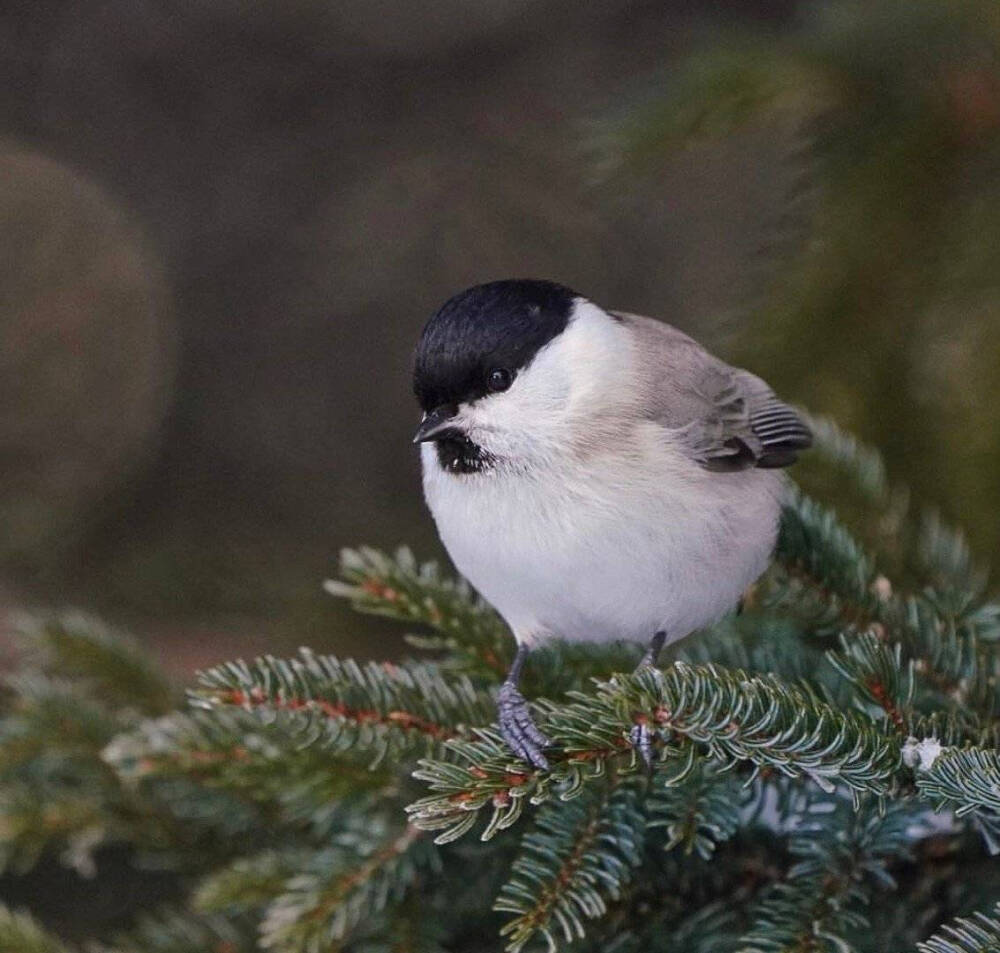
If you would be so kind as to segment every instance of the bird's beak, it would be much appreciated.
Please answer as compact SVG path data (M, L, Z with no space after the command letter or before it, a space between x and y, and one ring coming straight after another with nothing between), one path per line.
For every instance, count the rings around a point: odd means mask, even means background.
M445 404L437 407L425 414L414 436L413 441L415 443L442 439L449 436L461 436L461 431L453 425L453 420L458 411L458 407L453 404Z

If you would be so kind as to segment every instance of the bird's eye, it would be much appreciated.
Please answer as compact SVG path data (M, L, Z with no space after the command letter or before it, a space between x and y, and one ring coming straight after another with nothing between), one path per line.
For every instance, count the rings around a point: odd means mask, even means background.
M489 371L487 378L487 383L488 389L492 392L501 392L507 390L511 385L513 377L510 371L504 368L495 368Z

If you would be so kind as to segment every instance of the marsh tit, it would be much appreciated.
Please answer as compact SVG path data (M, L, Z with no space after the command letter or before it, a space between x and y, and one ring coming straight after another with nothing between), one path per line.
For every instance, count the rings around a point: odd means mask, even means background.
M543 749L550 743L534 723L517 683L529 648L548 638L587 641L633 640L650 644L641 664L655 665L661 647L719 619L737 606L743 592L767 567L775 544L785 483L781 473L812 440L808 427L760 378L722 362L680 331L655 319L606 309L558 283L536 280L503 280L473 287L448 300L425 325L415 355L414 389L424 414L414 439L421 446L424 494L443 542L456 567L509 624L519 647L498 699L499 727L512 752L537 767L547 767ZM649 761L649 738L638 729L632 739Z

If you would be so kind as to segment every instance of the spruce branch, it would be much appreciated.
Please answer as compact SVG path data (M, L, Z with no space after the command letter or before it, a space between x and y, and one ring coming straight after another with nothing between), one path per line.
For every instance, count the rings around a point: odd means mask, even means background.
M860 490L865 500L885 511L896 496L899 500L895 507L889 508L905 511L908 494L895 490L890 486L883 457L875 448L861 441L853 434L842 429L833 418L823 415L815 415L800 411L812 431L813 437L812 456L823 463L827 469L835 471L837 475L848 479Z
M944 747L953 748L960 748L964 746L993 749L1000 747L1000 722L992 720L985 722L974 713L963 709L959 706L955 706L951 710L937 711L927 715L922 715L914 720L910 736L923 739L929 738L934 739Z
M803 413L813 433L813 446L797 475L814 494L826 495L832 491L838 498L838 507L845 521L866 545L877 552L882 571L896 578L907 565L909 540L912 530L910 515L910 494L906 487L890 484L881 452L841 428L832 418Z
M920 793L935 803L937 809L952 808L959 817L971 812L983 810L1000 814L1000 754L995 750L973 748L959 749L938 747L915 764L916 784Z
M251 924L238 918L193 915L181 909L164 908L154 913L141 914L131 929L118 935L109 944L93 944L86 953L257 953L258 949Z
M391 776L387 770L373 770L352 746L347 747L336 771L331 771L330 746L322 743L304 744L310 726L304 713L279 711L271 721L262 721L256 712L224 709L175 714L147 721L136 731L120 735L105 749L104 757L126 781L132 784L158 779L189 778L201 787L219 789L258 804L270 804L290 821L301 814L305 818L349 795L385 787Z
M689 769L679 771L669 765L654 775L654 788L646 802L646 810L649 816L648 828L664 828L667 835L666 851L680 847L685 855L696 853L705 860L710 859L717 845L731 838L741 824L741 815L749 800L749 790L732 771L724 772L709 759L694 758L694 745L688 747Z
M0 869L11 868L22 872L34 866L46 850L61 851L62 861L84 875L94 874L93 850L124 833L123 814L127 806L116 777L100 759L101 748L118 732L136 723L135 712L117 713L92 697L92 685L46 675L36 669L6 677L8 715L0 720L0 801L4 822L0 828Z
M873 630L840 637L840 650L827 652L827 659L835 668L855 689L860 699L879 708L896 731L902 734L908 733L912 717L912 702L914 689L913 662L905 666L902 660L902 646L898 642L890 645Z
M44 929L27 912L15 912L0 903L0 953L70 953L70 948Z
M427 781L433 794L407 807L413 823L427 830L444 830L437 840L443 843L470 830L483 806L493 805L492 818L482 835L485 840L516 821L527 799L538 804L557 794L565 800L606 772L614 759L618 770L637 770L639 761L628 739L633 725L644 718L667 752L676 739L694 741L723 765L745 760L758 768L770 768L792 777L806 776L831 790L838 781L854 793L888 794L900 763L901 738L861 716L836 710L803 688L789 686L772 677L727 670L710 665L696 667L677 662L665 671L647 670L597 683L595 694L571 693L572 702L565 705L543 704L542 728L560 750L549 771L537 771L512 758L496 733L481 730L477 741L454 740L447 743L453 760L423 760L413 777Z
M825 804L826 813L801 817L802 832L790 840L789 853L799 859L788 871L784 879L765 894L752 927L739 944L739 953L812 953L816 951L843 953L852 949L846 936L867 923L861 912L872 886L893 886L886 863L907 854L909 840L905 831L911 819L905 811L891 808L881 812L867 803L859 810L850 810L842 802Z
M953 923L942 926L932 937L917 944L918 953L996 953L1000 948L1000 905L998 905L991 916L978 912L969 917L957 918Z
M787 115L801 112L805 104L826 99L828 76L789 45L761 42L747 35L690 56L655 103L631 103L623 117L613 119L602 141L603 165L608 173L630 166L643 166L689 144L693 140L719 137L740 128L765 113Z
M978 741L977 732L987 729L1000 715L1000 694L998 690L998 658L995 645L981 640L976 625L941 612L935 604L933 592L891 599L885 607L882 623L873 623L865 636L849 634L841 640L841 650L829 656L834 665L851 680L854 687L875 698L898 727L909 719L950 716L956 725L967 724L972 734L964 735L961 740ZM872 639L884 643L880 659L872 647ZM862 674L866 664L873 684L865 687ZM894 698L895 711L886 704Z
M466 588L404 554L388 557L369 549L344 561L348 582L331 586L366 609L433 628L420 644L444 652L440 663L363 664L310 654L219 666L203 674L190 711L162 714L159 701L141 711L131 690L105 693L101 673L124 664L114 635L84 624L37 632L20 671L6 679L5 717L0 720L0 858L16 868L55 848L85 873L95 844L131 844L133 856L174 865L195 888L187 908L145 919L106 953L247 953L263 944L277 953L346 949L363 953L481 950L481 926L467 915L495 898L511 951L540 942L618 953L682 949L707 953L847 949L864 928L863 903L899 867L906 903L919 903L908 858L915 837L943 856L967 857L967 825L931 822L928 803L951 811L987 831L1000 832L1000 674L996 646L1000 611L982 599L981 580L961 537L939 523L924 524L923 589L906 594L878 574L875 561L831 512L797 493L785 513L780 556L762 604L671 650L678 662L661 670L607 675L634 666L635 649L554 644L539 652L525 683L541 726L554 742L549 771L532 770L513 756L496 731L492 688L514 644L495 615ZM895 500L877 458L843 435L831 431L832 459L874 505ZM924 921L907 920L910 944L943 916L978 904L993 889L985 868L976 890L927 907ZM654 734L654 770L648 778L631 740L633 727L644 722ZM411 827L401 828L399 808L414 797L409 773L422 754L415 777L430 789L407 809ZM491 837L516 823L527 805L538 806L523 839ZM439 854L432 845L457 839L478 824L482 835ZM958 944L929 952L979 950ZM70 660L90 659L75 676Z
M259 911L283 892L286 883L312 859L313 851L303 846L278 850L271 849L238 858L203 879L192 896L192 906L201 913L249 914Z
M782 607L800 613L808 606L818 630L868 626L881 618L878 578L873 560L831 511L797 491L791 491L783 510L775 556L778 566L785 573L781 602Z
M948 607L958 615L985 592L988 573L975 563L967 540L961 529L946 524L937 510L925 510L921 515L917 537L916 554L919 566L923 570L928 586L937 593L939 601L946 595L953 604Z
M602 787L592 786L568 803L549 803L539 812L534 829L523 838L519 855L512 865L511 875L494 904L494 910L514 914L500 932L507 937L507 953L518 953L535 935L542 934L552 952L558 948L557 934L568 943L585 936L584 919L600 919L608 910L608 901L620 899L640 861L646 820L641 811L634 779L625 781L612 777Z
M283 892L269 904L261 924L261 947L283 953L325 950L347 937L363 918L374 915L401 901L421 870L434 869L437 859L417 828L410 826L373 837L370 822L358 830L341 834L330 849L314 854L305 870L298 873L285 883Z
M642 865L636 869L622 899L609 903L609 911L600 922L588 926L588 937L568 948L587 953L735 953L735 944L746 925L746 905L763 884L770 884L783 873L775 864L783 858L773 834L766 841L749 831L730 842L721 845L709 863L697 854L685 855L678 851L664 851L657 839L649 836L648 823Z
M0 792L0 814L3 818L3 826L0 832L0 870L23 873L33 868L47 851L59 851L61 860L84 876L94 875L95 867L92 855L95 849L110 838L109 823L110 809L100 795L91 790L77 790L71 785L54 785L43 797L36 786L25 782L15 782L4 785Z
M259 850L260 869L246 873L248 883L263 870L265 857L278 860L331 838L379 805L401 807L396 799L408 785L393 766L370 767L371 752L347 750L333 760L322 744L303 745L299 713L281 714L272 722L262 723L257 715L237 708L176 714L144 723L141 730L117 737L104 753L130 791L146 801L159 815L182 825L185 835L206 858L199 874L222 863L237 863L240 854ZM238 879L239 870L229 870L229 883ZM166 844L179 840L175 833Z
M171 839L156 811L128 792L100 753L119 732L135 729L144 715L165 707L173 692L161 672L134 641L83 615L28 617L19 621L22 648L18 669L4 677L5 711L0 723L0 865L24 872L49 851L85 877L96 873L94 852L107 843L143 840L145 846Z
M210 711L232 706L252 712L264 722L283 716L287 724L300 726L302 743L317 743L334 752L360 747L374 753L373 766L389 754L420 748L433 751L449 738L469 736L472 726L490 723L496 706L489 693L475 689L468 677L457 675L447 679L436 665L423 663L359 663L315 654L303 648L298 657L286 660L266 656L250 664L235 661L200 674L200 687L190 694L194 704Z
M1000 635L997 625L997 607L991 604L979 605L989 575L973 558L967 539L961 529L946 523L937 510L925 508L912 515L907 489L889 484L881 453L840 428L830 417L806 415L814 436L811 458L856 485L868 507L862 531L878 543L880 555L886 555L905 572L910 589L923 591L939 611L956 618L979 616L987 637Z
M174 692L163 672L146 652L128 635L110 628L92 617L79 613L46 616L25 616L18 619L15 633L27 655L27 664L49 675L74 681L81 686L89 686L94 696L110 707L121 708L130 707L145 714L160 714L170 709L176 700Z
M865 925L864 917L853 908L860 906L865 898L858 885L842 874L833 873L823 878L812 878L807 882L784 882L774 887L760 910L754 927L740 940L737 953L849 953L853 953L854 947L845 940L844 934Z
M46 753L52 755L54 738L60 755L85 757L100 750L115 734L135 723L135 719L127 719L92 697L89 687L74 680L50 677L36 672L8 676L3 683L11 693L10 712L0 723L0 772L9 772Z
M383 616L429 627L436 635L410 635L407 640L419 648L443 649L464 658L466 663L495 675L504 675L513 656L513 646L508 630L494 610L475 595L463 579L452 580L442 575L435 562L418 563L409 548L400 547L393 557L369 547L341 550L340 571L342 581L327 580L323 586L330 594L349 599L355 611Z
M914 717L945 709L961 708L967 713L977 713L983 725L1000 716L998 681L1000 666L993 637L999 614L994 605L976 600L980 577L971 566L963 538L934 522L936 558L951 568L953 588L944 591L927 588L916 594L898 594L884 577L877 574L874 562L831 513L798 493L784 510L775 570L772 574L768 602L807 619L817 634L840 633L840 648L827 657L861 697L880 706L899 731L908 731Z
M824 652L819 641L803 638L802 626L794 619L753 608L740 614L727 617L693 638L685 639L665 648L664 659L679 660L695 666L713 664L727 668L774 675L788 683L819 683L818 688L835 688L839 681L823 664Z

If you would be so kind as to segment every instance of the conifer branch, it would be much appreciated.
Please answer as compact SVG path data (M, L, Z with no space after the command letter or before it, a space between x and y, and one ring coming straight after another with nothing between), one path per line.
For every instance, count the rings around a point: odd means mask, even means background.
M634 667L635 649L554 644L536 653L523 686L553 747L544 773L517 761L496 731L491 687L505 668L514 644L497 617L466 588L402 552L391 558L370 550L344 557L348 582L329 587L364 609L431 628L415 642L443 655L433 664L365 665L312 654L219 666L203 675L190 712L168 714L170 687L133 643L76 616L30 627L20 671L6 678L0 729L0 862L17 871L56 851L83 872L93 871L94 846L114 841L147 860L176 865L196 891L184 908L144 918L104 953L252 953L263 942L276 953L347 949L376 953L466 953L483 948L475 916L493 898L510 919L504 932L513 951L547 938L551 946L628 953L843 950L862 927L861 902L898 867L902 870L900 918L915 901L908 847L918 838L942 856L968 858L968 825L930 816L928 803L967 819L991 838L1000 836L1000 609L982 597L982 579L960 534L933 519L878 530L918 567L900 568L898 580L924 587L907 594L879 575L875 560L828 510L797 494L785 514L779 562L752 611L670 651L688 661L631 675L607 675ZM856 482L870 508L897 505L878 457L842 433L830 431L828 459ZM956 922L920 947L923 953L981 953L992 940L984 918ZM446 844L479 824L483 840L515 824L528 804L539 806L519 849L511 837L463 843L438 855L424 829ZM911 944L928 924L976 899L968 889L906 927ZM631 739L637 723L653 732L654 770L648 779ZM422 754L416 777L431 789L408 808L411 826L401 830L399 811L415 790L408 774Z
M0 830L0 869L26 870L34 866L46 850L61 850L62 861L86 876L94 872L93 852L98 846L123 834L123 819L129 808L114 774L100 758L101 748L118 732L135 724L137 713L115 711L93 698L93 684L47 675L36 669L5 678L9 711L0 722L0 800L5 818Z
M967 540L961 530L946 523L936 510L927 510L921 514L915 549L918 562L926 577L927 584L937 592L959 597L960 604L952 607L961 613L962 603L968 603L978 599L986 588L987 573L975 563Z
M796 495L784 511L770 598L773 603L807 618L818 634L839 632L841 646L827 657L864 700L880 706L898 731L910 731L918 700L931 711L960 704L967 711L980 711L992 719L1000 708L996 685L1000 667L994 642L1000 614L992 604L977 602L975 594L981 586L980 576L971 564L962 535L945 529L939 522L932 522L934 541L926 545L942 568L937 577L950 579L952 588L941 591L928 588L916 595L899 595L885 578L878 575L870 558L832 514L801 495Z
M912 718L912 702L914 690L913 662L905 666L902 661L902 647L900 643L888 644L872 630L840 637L840 650L827 652L827 658L834 667L855 689L860 698L882 710L892 727L901 734L908 733Z
M813 437L812 455L824 463L828 469L835 469L838 475L849 479L861 492L866 501L885 509L895 495L904 497L904 510L907 494L896 491L890 486L883 457L875 448L861 441L853 434L844 430L831 417L799 411L812 431Z
M340 574L343 581L327 580L323 586L330 594L349 599L354 610L427 626L437 634L433 636L410 635L407 640L420 648L447 650L488 673L504 676L513 656L513 645L508 630L494 610L474 594L463 579L452 580L442 575L435 562L418 563L408 548L400 547L393 557L369 547L341 550Z
M108 944L93 944L86 953L259 953L252 925L240 919L217 916L196 916L179 909L165 908L153 913L141 914L131 929L118 935Z
M639 765L628 738L633 724L644 718L663 746L670 746L675 738L696 742L723 765L745 760L759 768L769 767L792 777L805 776L830 789L839 782L855 793L888 794L900 763L901 738L859 715L839 711L802 689L786 686L775 678L705 666L695 667L678 662L665 671L651 670L599 682L594 696L573 693L574 702L560 706L545 702L542 728L560 750L549 771L537 771L514 759L494 733L480 730L478 741L449 741L455 761L424 760L414 777L427 781L434 794L408 807L413 822L424 829L445 831L437 839L442 843L470 830L483 806L493 805L493 816L483 835L484 839L515 822L527 799L539 804L557 793L564 799L607 771L612 759L620 770L635 770Z
M892 886L886 866L889 860L907 852L909 816L903 811L891 809L883 813L867 804L859 811L848 811L841 802L823 826L802 817L805 830L790 841L789 852L801 859L789 869L784 879L769 891L760 905L754 924L739 945L739 953L810 953L821 950L844 951L851 949L844 936L867 922L860 911L872 886Z
M314 852L302 846L280 850L270 849L246 856L242 856L205 877L192 895L192 906L201 913L249 914L262 909L283 892L286 883L297 873L306 867Z
M26 912L15 912L0 903L0 953L70 953L70 948L44 929Z
M915 765L917 787L922 794L936 804L938 808L951 807L959 817L979 809L1000 814L1000 754L995 750L971 748L963 749L937 749L936 756L924 758L923 762Z
M80 613L69 613L61 615L27 616L19 618L16 633L30 663L52 676L72 680L87 687L108 706L131 707L145 714L158 714L168 711L176 700L175 693L161 670L138 644L125 633L113 630L96 619Z
M592 786L568 803L549 803L539 813L534 829L523 838L520 853L512 866L511 875L493 906L495 910L514 914L500 932L508 938L507 953L518 953L535 935L542 934L551 950L558 949L557 934L568 943L585 936L584 919L600 919L607 911L608 900L619 900L641 858L645 819L639 808L635 782L611 778L601 787Z
M324 949L344 939L364 917L376 914L401 900L421 870L433 867L437 860L415 827L407 826L402 832L396 831L372 844L372 832L363 828L351 836L341 835L337 846L312 856L308 867L287 881L281 894L270 903L261 924L261 946L279 953L297 953L302 950Z
M875 529L870 534L898 567L917 578L907 580L911 591L923 590L940 612L971 624L975 616L994 639L998 633L998 607L991 604L979 605L989 575L974 560L962 529L947 524L936 510L924 509L915 516L910 515L909 493L903 488L890 486L881 453L841 429L831 418L806 415L814 436L812 458L834 468L858 487L870 509L869 522Z
M35 786L25 782L12 782L4 785L0 793L0 808L5 822L0 837L0 870L24 872L33 868L47 850L59 850L64 863L87 876L94 872L93 851L110 837L111 811L100 795L90 789L76 790L69 786L56 788L41 795Z
M865 628L882 618L875 566L871 558L830 510L796 491L792 492L783 509L775 557L785 576L785 587L779 591L781 606L799 613L810 606L812 619L821 632L824 628L836 630L846 626Z
M666 850L681 847L685 855L695 853L706 860L710 859L717 845L731 838L741 824L741 813L749 801L749 790L732 771L723 772L709 759L694 757L694 745L689 745L686 760L690 768L679 770L668 764L654 775L654 788L645 805L649 817L648 828L664 828L667 835Z
M105 750L104 757L131 787L158 781L187 780L203 790L215 790L253 810L246 822L259 824L258 810L264 811L272 828L282 818L293 827L308 823L320 810L329 822L344 799L387 788L393 775L383 764L379 769L372 766L371 748L344 743L342 735L329 742L305 743L314 729L303 712L278 712L272 721L262 723L258 713L233 708L205 712L177 713L143 723L139 730L118 736ZM330 752L340 755L335 772L331 768ZM230 824L238 819L240 811L230 814ZM179 792L171 790L172 799L179 799Z
M14 694L12 709L0 730L0 771L9 771L25 764L45 751L51 752L53 739L57 737L59 751L66 756L85 756L101 749L113 736L130 725L121 716L93 698L88 687L67 679L59 679L36 673L9 676L3 684Z
M614 150L604 158L604 165L611 169L634 164L644 165L690 143L693 139L714 138L732 132L766 112L798 110L806 103L824 99L828 94L829 77L790 47L744 37L717 45L715 49L690 57L653 105L631 106L626 118L616 125L608 141L614 143Z
M969 917L957 918L953 923L943 926L931 937L917 945L918 953L996 953L1000 948L1000 904L991 916L978 912Z
M264 657L249 665L242 662L229 663L200 674L200 688L190 694L194 704L211 711L232 706L252 712L265 722L281 716L289 726L299 726L302 743L318 743L330 750L348 750L360 745L375 753L375 764L392 751L408 750L416 745L432 750L450 738L469 736L472 726L487 724L495 714L495 703L488 693L475 689L467 677L459 675L446 679L436 665L416 663L360 665L354 661L316 655L303 648L299 657L286 660Z

